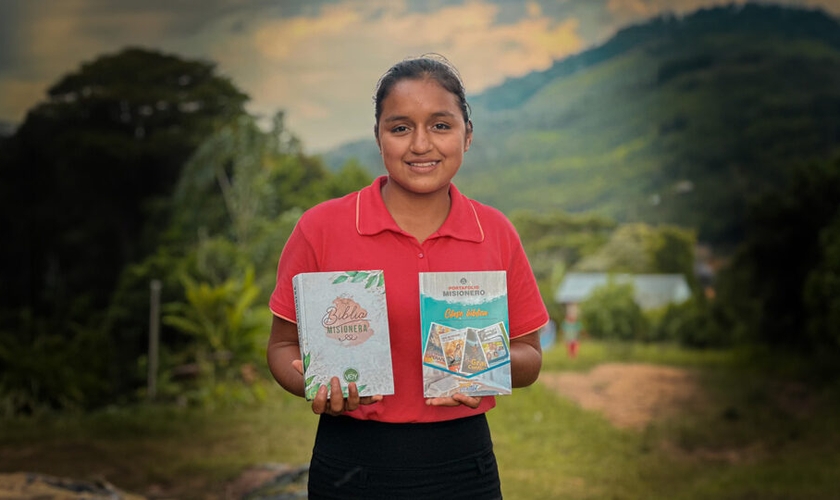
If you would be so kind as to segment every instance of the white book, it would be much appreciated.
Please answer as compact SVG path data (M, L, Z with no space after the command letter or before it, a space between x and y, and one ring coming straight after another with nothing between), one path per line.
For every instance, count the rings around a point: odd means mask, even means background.
M361 396L385 395L394 394L394 388L384 275L383 270L357 270L349 271L302 273L295 276L293 282L299 340L304 370L306 400L312 400L322 385L330 387L330 379L335 376L339 378L344 396L348 395L348 383L355 382Z

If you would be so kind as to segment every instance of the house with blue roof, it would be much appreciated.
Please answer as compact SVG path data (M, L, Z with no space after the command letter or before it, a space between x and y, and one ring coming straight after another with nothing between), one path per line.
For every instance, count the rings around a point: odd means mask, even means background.
M685 278L682 274L620 274L598 273L583 273L572 272L567 273L555 294L554 299L559 304L580 303L587 299L594 290L607 284L611 278L617 283L632 283L634 290L634 299L641 309L646 310L657 309L670 304L678 304L690 299L691 291Z

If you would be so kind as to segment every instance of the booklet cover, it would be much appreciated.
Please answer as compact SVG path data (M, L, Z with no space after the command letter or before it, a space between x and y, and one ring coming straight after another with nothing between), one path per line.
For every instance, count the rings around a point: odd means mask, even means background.
M302 273L293 277L293 283L299 340L304 370L306 400L312 400L322 384L328 386L333 375L339 377L344 396L348 396L348 383L355 382L361 396L385 395L394 394L394 387L384 277L383 270L358 270L354 271Z
M510 351L506 278L506 271L474 271L470 272L452 272L420 273L419 279L424 393L424 397L445 397L459 392L475 396L511 394Z

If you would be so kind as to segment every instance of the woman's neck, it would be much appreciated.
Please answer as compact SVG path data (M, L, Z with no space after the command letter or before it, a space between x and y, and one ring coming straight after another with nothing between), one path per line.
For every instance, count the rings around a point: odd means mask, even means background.
M425 194L410 193L393 186L389 180L382 187L382 197L387 209L397 224L402 230L415 237L420 243L424 241L441 227L449 214L451 203L448 187L433 193Z

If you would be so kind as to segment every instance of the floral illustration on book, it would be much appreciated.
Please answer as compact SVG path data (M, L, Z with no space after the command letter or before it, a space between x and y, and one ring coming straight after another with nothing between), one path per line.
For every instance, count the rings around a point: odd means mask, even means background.
M339 376L344 396L349 395L349 383L356 383L360 395L393 394L393 380L383 271L367 271L318 272L298 274L293 280L297 310L299 339L304 370L304 392L307 399L313 399L322 385L329 388L329 380L334 376Z

